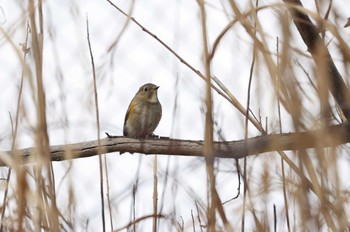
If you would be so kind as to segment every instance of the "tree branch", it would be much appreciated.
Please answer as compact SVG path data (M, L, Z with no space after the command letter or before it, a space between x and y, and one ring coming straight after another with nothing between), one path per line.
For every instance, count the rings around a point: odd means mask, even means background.
M348 123L327 127L323 129L304 132L300 132L276 134L264 135L244 140L216 142L213 143L213 153L216 158L232 158L237 159L252 155L268 152L287 150L297 150L311 148L320 148L337 146L345 143L350 142L350 125ZM137 139L120 136L115 136L112 138L105 138L100 140L102 153L107 153L118 152L123 153L128 152L133 153L154 154L167 155L204 157L203 153L204 149L204 141L170 139L166 138L154 139ZM63 145L50 146L51 161L57 161L94 156L99 154L98 141L92 141ZM25 163L34 162L29 158L38 150L35 148L27 148L13 151L22 158ZM0 166L11 166L12 157L14 154L10 151L0 152Z
M294 7L289 7L289 10L295 24L302 38L313 58L317 66L318 67L322 67L326 61L327 69L327 75L326 75L329 80L330 85L329 88L335 100L339 105L345 116L347 120L350 120L350 93L348 88L342 77L338 71L335 65L327 48L319 35L316 27L305 13L305 11L301 11L300 8ZM302 3L298 0L283 0L284 2L292 4L292 6L296 6L303 7ZM321 58L319 51L323 51L323 55Z

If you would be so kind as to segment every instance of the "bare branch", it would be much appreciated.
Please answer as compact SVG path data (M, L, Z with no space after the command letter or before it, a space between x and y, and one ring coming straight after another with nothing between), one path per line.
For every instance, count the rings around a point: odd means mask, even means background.
M216 142L213 143L213 153L216 158L232 158L236 159L267 152L287 150L298 150L310 148L316 148L333 147L350 142L350 135L349 124L342 124L331 126L321 129L312 131L288 133L264 135L245 140ZM155 139L137 139L120 136L116 136L112 138L105 138L100 140L100 148L103 153L107 153L118 152L123 153L128 152L132 153L155 154L167 155L204 157L204 141L182 140L165 138ZM72 144L50 146L51 161L61 161L74 158L80 158L94 156L99 154L98 140ZM17 154L21 154L25 163L34 162L28 158L38 151L34 148L26 148L13 151ZM0 152L0 166L11 166L12 158L12 151Z
M327 48L324 44L318 32L316 26L312 22L306 13L299 8L298 7L303 7L302 3L298 0L284 0L284 2L289 3L296 7L290 7L289 10L292 16L294 23L298 30L302 38L313 58L318 68L325 64L328 66L326 78L327 77L330 85L329 88L335 100L339 105L345 116L349 121L350 117L350 105L349 101L350 97L350 92L342 77L338 71L335 65Z

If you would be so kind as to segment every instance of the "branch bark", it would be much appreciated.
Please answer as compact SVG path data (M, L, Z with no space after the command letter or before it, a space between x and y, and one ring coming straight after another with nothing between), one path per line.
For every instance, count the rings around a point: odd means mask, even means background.
M264 135L245 140L216 142L213 143L213 153L216 158L230 158L239 159L248 156L269 152L287 150L298 150L310 148L316 148L333 147L350 142L350 125L347 123L328 127L318 130L300 132L276 134ZM105 138L100 140L102 153L107 153L118 152L123 153L127 152L134 153L184 156L191 156L204 157L204 141L170 139L166 138L154 139L137 139L120 136L115 136L115 138ZM79 143L63 145L50 146L51 161L57 161L94 156L99 154L98 140ZM0 166L11 166L12 157L17 154L23 159L24 163L34 162L30 157L37 152L36 147L20 149L13 151L0 152Z
M316 27L305 13L299 9L295 7L290 7L288 8L293 19L294 23L298 30L302 38L313 58L315 62L317 67L322 67L325 63L326 59L327 71L327 75L326 75L329 80L330 85L329 88L335 100L338 104L343 112L347 120L350 120L350 93L348 88L342 77L336 67L326 46L319 35ZM292 4L292 6L296 6L303 7L302 3L298 0L283 0L284 2ZM323 51L323 55L321 58L319 52L317 52L321 50Z

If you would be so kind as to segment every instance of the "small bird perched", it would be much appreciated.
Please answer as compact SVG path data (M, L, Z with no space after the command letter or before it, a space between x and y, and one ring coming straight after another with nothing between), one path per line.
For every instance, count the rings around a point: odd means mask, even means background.
M162 115L162 108L157 95L157 90L160 87L150 83L144 84L146 85L141 86L129 105L125 118L124 122L123 135L129 137L142 138L152 136L154 131L158 125Z

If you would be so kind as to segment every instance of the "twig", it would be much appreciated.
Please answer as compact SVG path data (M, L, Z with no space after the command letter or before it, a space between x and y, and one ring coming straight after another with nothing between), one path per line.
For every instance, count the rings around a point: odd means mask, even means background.
M206 77L199 70L195 68L191 65L178 54L168 45L160 39L154 34L137 21L135 18L130 16L117 6L109 0L107 0L112 6L122 14L127 17L144 31L156 40L175 56L178 60L199 76L202 80L206 81ZM227 96L227 91L224 91L224 92L211 83L210 84L211 88L212 88L220 95L235 107L243 114L245 113L245 109L244 111L243 108L232 94L228 95ZM249 120L256 126L258 125L257 124L252 117L249 117ZM216 80L218 79L212 77L212 80L216 82L219 86L219 84ZM224 85L220 82L221 83L220 87L221 89ZM225 89L227 89L226 86Z
M44 40L43 17L43 13L42 0L40 0L35 3L31 0L28 5L29 19L31 32L31 40L32 44L31 48L34 59L36 80L36 105L37 123L35 137L36 153L33 153L33 157L38 161L39 165L34 166L36 193L37 195L36 199L38 204L42 206L37 209L37 219L34 224L36 226L34 230L38 230L44 225L54 231L59 231L59 220L58 215L59 215L56 203L55 182L52 164L50 161L50 153L48 132L47 127L45 91L43 81L43 47ZM42 176L43 167L47 169L48 178L48 189L49 195L47 198L44 194L46 185ZM48 204L48 197L50 200L50 204Z
M274 222L274 232L277 232L277 219L276 206L277 205L273 204L273 208Z
M196 232L195 226L195 222L193 214L193 210L191 208L191 212L192 224L193 232Z
M106 231L105 218L104 197L103 176L102 152L101 148L100 129L99 110L98 103L98 99L96 81L96 75L94 61L91 45L90 41L89 30L89 26L88 17L86 14L86 20L87 38L89 49L93 74L93 79L94 95L95 105L96 115L97 131L97 135L98 141L97 139L99 160L100 182L100 189L102 217L102 221L103 231Z
M214 172L214 166L213 143L213 111L212 113L213 105L211 87L211 69L210 62L209 47L207 35L206 12L204 0L199 0L198 2L200 10L201 25L202 31L203 46L205 73L206 88L205 91L205 100L206 108L205 117L204 152L205 159L206 161L207 173L209 181L210 204L207 219L208 217L208 231L214 232L216 225L216 215L217 203L215 195L216 193L216 189L215 185L216 180Z
M284 200L285 208L286 219L288 232L291 232L290 227L289 212L289 208L287 199L286 186L285 172L284 165L284 161L282 157L281 158L282 184L283 196ZM279 132L282 133L282 124L281 115L280 102L278 97L277 99L277 108L278 112L279 128ZM277 60L277 64L278 70L280 70L279 61L279 39L277 36L276 46ZM278 73L277 78L277 88L279 88L280 75ZM310 79L309 79L310 81L312 80Z
M147 219L156 217L157 218L166 218L164 219L168 218L164 215L156 214L158 215L151 214L149 215L147 215L139 218L118 229L114 230L114 232L123 231L126 229L130 228L129 227L134 225L142 221Z
M204 225L202 225L200 214L200 213L197 201L195 201L195 203L197 211L197 217L199 224L199 226L201 230L201 232L203 232L203 229Z
M132 13L134 9L135 4L135 0L132 0L130 6L127 16L128 16L120 32L118 34L116 38L112 44L111 44L107 50L107 52L113 51L117 50L114 48L116 48L119 42L122 37L128 26L130 21L130 17L129 16L133 14ZM113 59L112 60L113 62Z
M164 200L166 199L165 196L167 188L169 176L170 162L171 156L167 157L167 162L165 172L163 177L164 179L163 185L161 186L163 186L163 190L162 192L160 205L159 210L159 214L161 214L163 210L164 204L164 203L168 203ZM159 220L158 223L159 225Z
M21 99L22 94L24 77L25 69L23 68L21 76L21 80L20 83L16 109L16 116L15 118L14 129L12 125L12 129L13 135L11 150L14 151L16 147L16 143L17 135L19 120L19 115ZM6 185L4 193L1 216L1 222L3 222L5 214L6 208L6 204L8 192L9 183L11 175L12 169L13 168L9 168L8 173L6 180ZM18 207L18 225L22 225L23 220L24 216L24 210L25 208L24 199L20 198L22 199L18 199L19 204ZM23 61L26 62L26 56L29 49L27 48L28 44L28 40L30 29L29 23L27 23L26 32L26 36L25 41L22 45L23 57ZM20 189L23 191L18 191L18 193L23 194L20 196L24 197L25 195L23 189ZM18 178L23 178L20 173L17 173ZM3 231L3 223L1 223L0 231ZM23 188L26 186L20 184L19 187ZM11 119L11 121L11 126L13 123Z
M232 198L222 203L223 205L232 201L233 200L237 199L239 197L240 193L241 179L240 180L241 172L239 166L239 164L238 159L235 159L235 166L237 171L237 175L238 183L237 192L236 196L235 196Z
M140 172L142 164L142 156L140 156L139 159L137 170L135 175L136 177L135 184L133 185L132 194L132 220L136 220L136 196L138 189L140 177ZM133 227L133 231L137 231L136 228L136 224L134 224Z
M154 213L153 222L153 232L156 232L157 230L157 219L156 214L157 216L158 202L158 187L157 166L157 155L154 156L153 171L153 215Z
M110 195L110 191L109 176L108 167L107 158L104 154L104 163L106 179L106 183L107 193L106 191L107 202L109 213L109 217L111 230L112 232L114 228L113 225L113 219L112 208Z
M246 116L245 121L245 139L249 138L248 137L248 122L250 105L250 101L251 87L254 69L257 49L256 48L256 29L257 13L255 13L254 16L254 32L253 36L254 41L253 46L253 50L251 66L250 65L249 79L247 95L247 96ZM246 195L248 187L247 174L246 168L247 166L247 161L246 157L244 157L243 178L244 185L243 186L243 198L241 226L241 231L243 232L245 229L245 222L246 202ZM255 8L259 7L258 6L258 0L256 0L256 4Z

